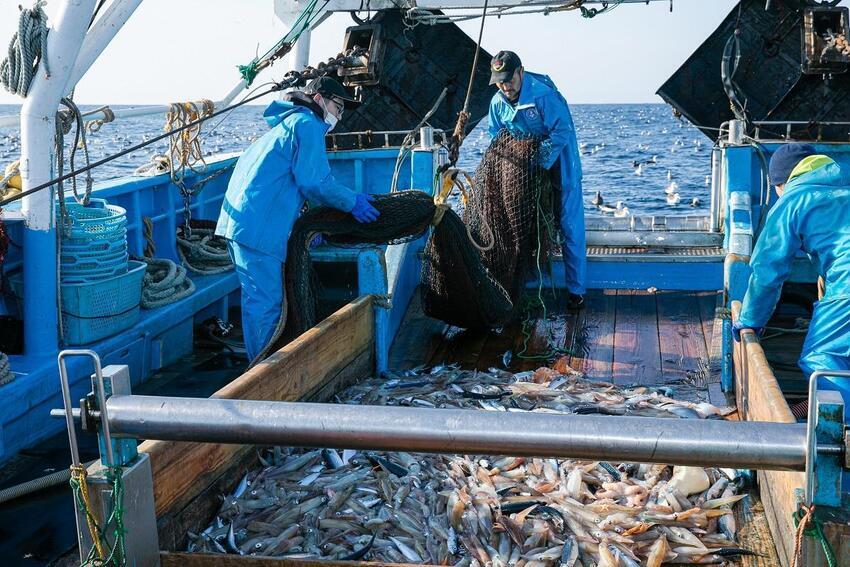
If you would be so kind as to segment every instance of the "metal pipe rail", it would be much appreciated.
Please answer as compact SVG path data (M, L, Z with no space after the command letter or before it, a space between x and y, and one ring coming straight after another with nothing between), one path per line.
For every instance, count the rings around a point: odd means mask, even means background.
M807 452L805 424L799 424L551 414L526 412L504 412L355 405L115 395L106 401L109 428L113 436L160 440L361 449L439 453L532 456L778 470L804 470Z

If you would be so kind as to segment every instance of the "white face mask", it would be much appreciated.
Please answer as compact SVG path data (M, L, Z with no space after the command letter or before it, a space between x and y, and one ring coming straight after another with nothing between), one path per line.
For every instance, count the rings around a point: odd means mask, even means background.
M329 111L326 105L324 98L321 99L321 100L324 111L324 121L329 127L328 131L332 131L335 127L339 121L339 118Z

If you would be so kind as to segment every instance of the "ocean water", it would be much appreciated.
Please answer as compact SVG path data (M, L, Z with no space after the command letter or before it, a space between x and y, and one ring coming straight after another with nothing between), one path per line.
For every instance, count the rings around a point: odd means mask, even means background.
M708 214L708 206L711 141L686 121L675 119L669 106L661 104L620 104L616 105L572 105L571 109L582 154L583 188L586 215L606 215L589 202L599 191L605 203L614 205L621 200L633 215L665 214L670 215ZM206 155L242 150L266 130L261 106L245 106L210 121L203 131L203 150ZM104 125L102 129L88 136L91 160L96 160L163 133L163 116L145 116ZM152 156L166 151L168 144L164 141L120 158L93 171L95 182L132 174L138 166L148 162ZM459 165L472 172L488 146L486 123L481 123L468 137L462 149ZM17 158L20 152L20 137L17 129L0 128L0 166ZM669 206L664 189L675 182L682 202ZM19 108L12 105L0 105L0 114L18 113ZM82 151L77 151L77 168L84 164ZM695 197L702 202L697 208L690 205Z

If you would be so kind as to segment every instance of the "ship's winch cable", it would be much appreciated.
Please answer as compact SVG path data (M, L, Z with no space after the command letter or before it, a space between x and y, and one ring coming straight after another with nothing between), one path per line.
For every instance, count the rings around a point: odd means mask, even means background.
M308 6L303 10L289 30L279 41L260 57L255 57L249 64L238 66L240 74L249 87L260 72L288 53L304 31L310 29L315 20L322 12L330 0L325 0L323 4L319 9L315 9L319 0L312 0Z
M79 169L57 177L47 182L12 196L0 200L0 208L8 204L81 174L119 158L137 151L183 131L195 127L203 122L230 112L239 107L272 93L289 88L301 86L308 80L335 72L351 57L361 54L360 50L353 50L341 54L327 63L320 64L315 68L309 67L301 71L294 71L287 73L281 81L276 83L270 88L252 96L248 96L238 102L182 125L169 132L157 136L99 160Z
M200 123L230 111L237 107L245 104L292 85L285 81L252 97L248 97L236 104L226 107L214 112L210 115L184 125L172 131L160 135L125 149L115 154L108 156L79 169L59 176L49 181L0 201L0 207L4 206L69 179L151 145L171 136L181 131L195 126Z

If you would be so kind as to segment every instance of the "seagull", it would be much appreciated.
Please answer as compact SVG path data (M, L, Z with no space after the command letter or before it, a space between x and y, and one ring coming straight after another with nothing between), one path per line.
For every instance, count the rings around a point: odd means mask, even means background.
M691 206L694 207L699 207L701 204L700 198L694 197L691 202Z
M594 206L599 206L604 203L601 193L601 191L597 191L595 197L591 200L591 204L596 205Z
M639 176L641 176L643 173L643 163L638 163L636 168L635 169L635 174Z
M615 217L623 217L629 214L628 208L624 204L622 201L617 201L616 206L613 206L605 204L601 204L599 208L602 212L609 213L613 213Z
M667 204L672 206L675 205L679 204L681 200L681 197L679 193L672 193L667 195Z
M679 188L678 184L674 181L672 181L664 190L664 191L668 196L677 192Z
M630 211L627 207L623 205L622 201L617 201L617 208L614 213L614 217L621 218L626 217L630 215Z

